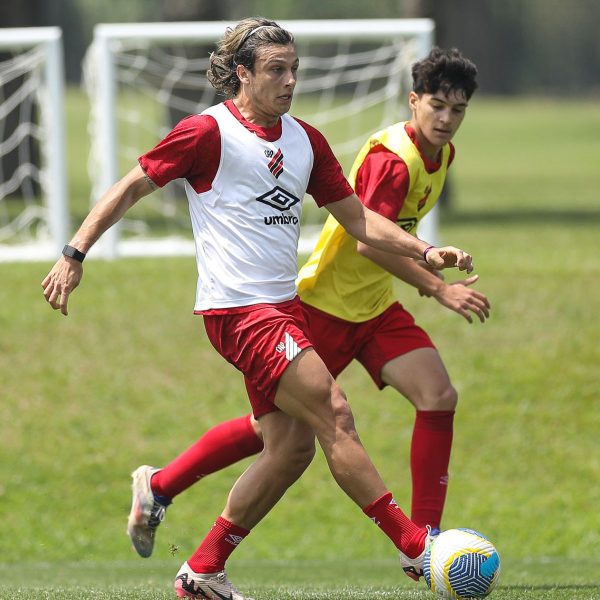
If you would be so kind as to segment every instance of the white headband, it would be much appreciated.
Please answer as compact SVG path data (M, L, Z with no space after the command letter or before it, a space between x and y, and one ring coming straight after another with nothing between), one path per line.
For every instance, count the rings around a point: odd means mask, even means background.
M246 40L259 30L264 28L271 27L271 25L263 25L259 26L250 31L251 32L247 35Z
M241 49L252 35L261 29L272 27L274 26L270 25L262 25L253 29L248 33L245 35L242 41L238 47L236 51L237 52Z

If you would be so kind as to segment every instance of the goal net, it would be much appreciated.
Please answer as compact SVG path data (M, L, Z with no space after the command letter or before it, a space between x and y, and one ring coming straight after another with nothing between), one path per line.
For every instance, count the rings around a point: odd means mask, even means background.
M139 156L152 147L184 116L199 112L221 101L206 78L209 55L229 24L221 22L190 23L102 24L95 27L93 42L84 60L84 81L91 102L89 171L92 182L92 204L119 178L135 165ZM407 95L411 87L411 65L428 53L433 39L434 23L427 19L389 19L383 20L318 20L280 21L281 26L294 33L300 65L291 113L323 131L347 174L357 152L372 131L407 117ZM95 251L104 256L194 253L185 192L179 182L174 182L150 195L128 212L119 225L106 232ZM310 251L317 232L327 213L318 209L309 196L304 203L300 252Z
M43 260L56 257L67 240L68 230L64 136L64 80L61 30L55 27L2 29L0 37L0 261L31 260Z

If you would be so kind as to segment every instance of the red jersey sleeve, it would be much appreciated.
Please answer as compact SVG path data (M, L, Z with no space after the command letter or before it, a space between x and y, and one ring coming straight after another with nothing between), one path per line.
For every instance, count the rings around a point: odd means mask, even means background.
M307 191L314 199L317 205L321 207L329 203L341 200L353 194L353 190L343 174L342 168L325 138L317 129L300 120L296 119L299 124L303 127L307 134L313 150L314 158L313 167L308 184Z
M356 182L356 192L363 204L372 210L391 220L396 221L409 190L410 178L407 166L400 157L382 145L376 145L369 151L357 173Z
M221 140L217 122L212 116L204 115L192 115L181 120L170 133L151 150L143 155L138 159L141 167L154 183L160 187L177 178L186 178L197 192L208 190L219 166Z

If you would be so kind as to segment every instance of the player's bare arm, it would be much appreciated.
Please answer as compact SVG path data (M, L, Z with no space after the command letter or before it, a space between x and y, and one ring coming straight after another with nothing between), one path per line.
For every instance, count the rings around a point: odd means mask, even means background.
M107 229L119 221L122 217L138 200L152 192L156 187L138 165L113 186L107 192L90 212L75 235L68 244L85 255L93 245ZM71 293L79 284L83 275L83 267L81 262L73 258L62 255L41 283L46 301L56 310L60 310L63 315L68 315L68 300Z
M330 203L326 207L347 232L358 240L375 248L389 253L422 260L427 249L425 258L428 264L438 269L457 267L468 272L472 271L472 259L469 254L457 248L449 246L441 248L435 248L406 232L384 217L364 206L355 194L336 202Z
M380 251L361 242L357 242L357 251L361 254L399 279L418 289L421 294L430 297L434 297L439 303L464 317L469 323L473 322L472 314L476 315L479 320L483 323L489 316L490 303L485 295L469 287L480 278L477 274L463 280L451 283L446 282L422 262Z

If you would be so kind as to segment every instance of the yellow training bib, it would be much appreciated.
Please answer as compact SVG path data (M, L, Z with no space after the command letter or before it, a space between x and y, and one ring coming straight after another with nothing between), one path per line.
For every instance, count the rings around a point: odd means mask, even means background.
M302 301L334 316L352 322L363 322L379 315L395 301L392 275L357 252L355 238L351 237L337 221L330 215L325 223L313 252L300 271L297 281L298 291ZM405 129L405 122L399 122L376 133L363 146L354 162L348 179L354 188L358 171L372 147L381 144L399 156L407 166L409 174L409 191L396 221L404 230L415 235L418 222L437 202L445 180L450 152L450 145L446 144L442 149L441 167L433 173L428 173L420 153Z

